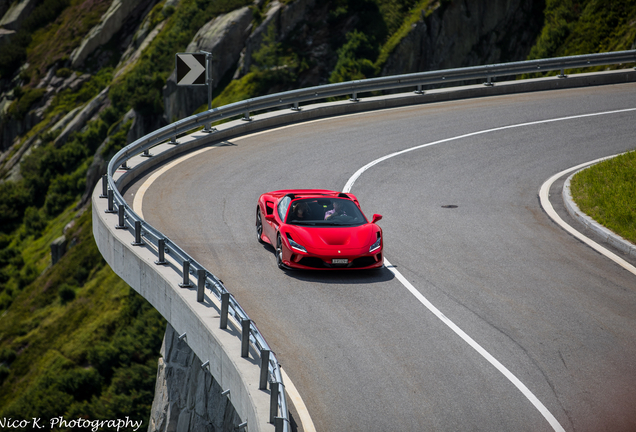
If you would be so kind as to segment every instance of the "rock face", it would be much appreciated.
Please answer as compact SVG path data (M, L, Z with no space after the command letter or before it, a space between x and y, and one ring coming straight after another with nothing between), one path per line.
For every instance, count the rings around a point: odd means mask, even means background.
M209 22L200 29L184 52L195 52L204 51L212 53L212 72L213 86L218 85L219 81L226 73L234 68L239 58L240 53L249 35L250 25L252 18L252 12L247 6L229 13L219 16ZM176 72L172 73L164 88L164 94L165 116L169 122L191 115L196 109L207 102L207 86L188 87L176 85Z
M65 254L67 245L67 238L63 235L59 237L52 242L50 247L51 251L51 265L55 265L63 256Z
M148 432L166 432L171 431L186 432L190 431L197 432L228 432L235 431L241 422L227 396L221 395L222 389L207 370L201 367L201 362L184 341L180 341L173 328L168 323L161 351L162 357L159 361L155 394L149 423Z
M314 6L316 0L297 0L283 5L277 0L275 0L270 3L267 11L261 23L250 35L246 42L245 47L241 55L241 60L235 76L237 78L248 73L252 64L252 54L260 48L264 37L270 25L274 25L278 40L281 40L291 35L291 33L300 22L307 19L307 14Z
M12 2L11 0L0 0L0 17L4 17L4 16Z
M56 146L60 146L63 145L71 134L81 129L103 106L107 102L109 87L108 87L103 90L94 98L66 124L60 135L54 141Z
M545 1L529 0L465 0L451 2L441 6L429 16L418 21L389 57L382 70L382 75L390 75L488 64L525 59L541 29L543 12Z
M35 8L39 0L18 0L12 4L4 14L0 22L0 26L10 30L18 30L23 22ZM9 1L0 2L0 9L4 8Z
M82 65L85 59L98 47L108 42L122 27L125 21L137 15L141 14L150 3L155 3L157 0L114 0L108 10L102 17L100 23L89 32L80 45L71 55L71 67L74 69Z

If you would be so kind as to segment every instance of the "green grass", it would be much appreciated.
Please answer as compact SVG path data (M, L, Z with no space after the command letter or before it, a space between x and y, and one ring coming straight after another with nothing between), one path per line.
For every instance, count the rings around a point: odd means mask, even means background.
M571 190L573 198L581 210L598 222L636 245L636 150L600 163L580 172L573 177L571 184Z
M109 419L127 416L147 422L154 394L157 360L166 321L140 296L131 289L106 265L93 240L90 209L75 219L76 212L70 207L57 218L49 222L40 238L34 240L29 236L22 238L17 234L11 245L20 252L23 267L30 266L35 269L35 278L25 286L17 289L15 297L0 319L0 417L24 418L64 416L70 418ZM76 223L67 230L67 254L54 266L49 266L50 258L48 247L50 240L60 235L63 228L72 219Z

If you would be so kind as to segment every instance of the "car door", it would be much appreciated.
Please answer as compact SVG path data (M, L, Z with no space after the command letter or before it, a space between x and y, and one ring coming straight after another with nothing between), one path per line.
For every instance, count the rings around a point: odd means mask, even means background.
M269 239L271 244L275 246L276 236L276 225L274 220L276 211L275 208L276 206L275 201L271 196L267 196L264 201L265 212L262 218L263 232L265 236Z

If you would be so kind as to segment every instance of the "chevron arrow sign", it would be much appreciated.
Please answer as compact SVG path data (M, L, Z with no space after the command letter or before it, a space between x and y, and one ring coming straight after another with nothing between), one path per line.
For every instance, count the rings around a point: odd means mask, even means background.
M177 85L185 86L200 85L206 85L206 80L205 72L206 70L206 54L202 53L176 53Z

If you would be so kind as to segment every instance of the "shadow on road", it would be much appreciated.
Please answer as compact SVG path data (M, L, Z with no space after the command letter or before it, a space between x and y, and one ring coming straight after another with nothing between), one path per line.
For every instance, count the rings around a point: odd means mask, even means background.
M280 270L289 277L302 281L329 284L362 284L381 283L389 281L395 278L394 274L385 267L377 269L367 270L349 269L351 270L333 270L329 269L323 270L300 270L296 269ZM263 249L275 254L274 248L268 244L262 244Z

